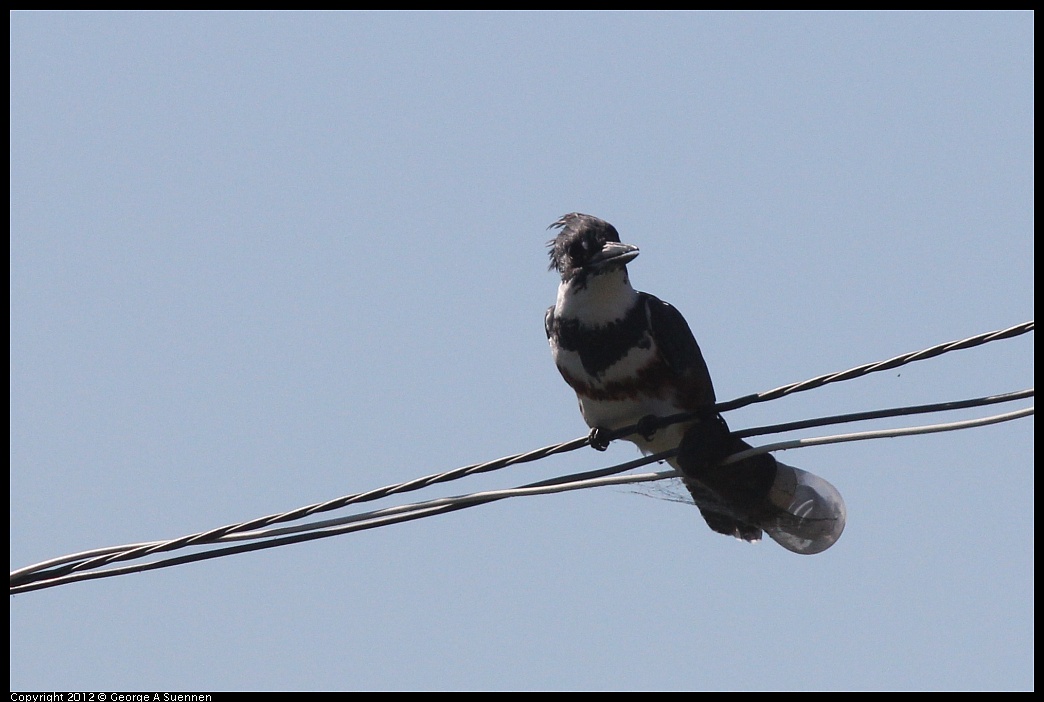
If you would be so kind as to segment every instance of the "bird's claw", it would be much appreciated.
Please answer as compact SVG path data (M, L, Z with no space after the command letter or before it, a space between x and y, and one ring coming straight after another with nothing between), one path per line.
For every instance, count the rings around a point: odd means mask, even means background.
M639 420L636 425L636 431L647 441L652 441L653 437L659 428L659 418L655 415L646 415Z
M608 436L609 432L607 430L595 427L590 430L589 437L589 443L591 447L598 451L606 451L612 439Z

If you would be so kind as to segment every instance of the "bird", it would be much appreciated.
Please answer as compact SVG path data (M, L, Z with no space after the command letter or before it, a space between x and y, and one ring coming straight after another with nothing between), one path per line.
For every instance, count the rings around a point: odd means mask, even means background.
M638 430L625 438L647 454L679 449L667 462L678 471L684 484L711 530L753 543L760 540L764 531L790 551L809 554L823 551L836 541L846 521L844 503L836 489L820 477L780 463L769 454L761 454L723 465L724 458L751 446L731 434L724 419L714 409L716 398L712 379L702 352L685 318L674 306L631 286L627 265L640 254L637 246L621 242L618 231L607 220L573 211L548 226L559 233L548 242L550 266L561 275L556 300L545 314L545 330L556 367L567 384L575 391L592 447L604 451L614 431L637 424ZM692 418L662 426L655 419L685 413Z

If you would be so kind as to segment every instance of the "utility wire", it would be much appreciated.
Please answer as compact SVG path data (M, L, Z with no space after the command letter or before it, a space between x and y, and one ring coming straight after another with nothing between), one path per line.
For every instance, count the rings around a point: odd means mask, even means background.
M627 484L679 477L675 470L624 476L613 475L644 465L669 458L677 453L677 448L608 468L554 478L511 489L487 491L382 509L316 524L272 530L261 535L269 538L254 543L214 549L209 551L144 564L81 572L11 587L11 595L74 582L139 572L334 536L422 518L514 497L546 494L611 485ZM777 450L887 437L951 431L1008 421L1033 414L1033 407L999 415L950 423L802 439L749 449L731 456L723 462L731 463L750 456ZM296 529L309 529L306 533L284 535ZM228 537L233 539L249 536L241 534Z
M745 430L735 434L748 436L789 431L796 429L920 413L936 412L1024 399L1033 396L1034 390L1028 390L968 400L840 415ZM12 573L12 585L22 586L38 580L56 584L78 580L83 578L66 579L60 576L74 571L74 567L56 568L64 563L83 561L79 566L86 564L85 558L101 555L118 554L116 560L129 560L128 556L142 547L161 545L169 542L151 542L99 549L63 557L28 567ZM524 487L534 487L557 484L564 480L594 479L612 475L674 456L676 449L621 464L579 474L546 480ZM758 453L810 445L809 440L797 440L753 449L726 460L727 463ZM222 542L246 539L260 539L288 533L296 527L288 529L233 533L221 538ZM463 508L458 506L426 510L426 514L414 514L408 518L413 519ZM304 525L298 529L317 530L335 523L331 521ZM111 569L103 572L117 574L141 571L136 565L121 569ZM254 548L233 548L221 552L229 555ZM162 562L174 565L187 561L180 558ZM905 430L884 430L887 435L898 435ZM382 520L367 527L382 526L391 521ZM217 556L198 555L189 561ZM357 514L344 519L355 521L361 519ZM297 542L293 540L272 545ZM16 587L12 592L24 591ZM403 518L392 521L407 521ZM977 423L983 420L970 420Z
M287 534L323 530L342 525L368 521L374 518L406 513L419 509L461 503L472 505L509 497L546 494L606 485L642 481L613 478L615 474L646 464L671 458L678 453L678 449L671 449L663 452L598 471L596 477L588 473L582 478L575 474L507 490L493 490L454 497L440 498L418 503L397 506L301 525L230 535L227 540L265 538ZM783 450L855 441L917 435L966 429L1010 421L1032 415L1035 408L1030 407L993 416L939 424L861 432L791 440L751 448L731 455L722 460L723 465L732 464L753 456ZM680 477L674 469L656 474L659 478Z
M902 354L887 360L867 364L845 371L821 376L798 383L783 386L766 392L750 395L717 405L716 409L720 412L736 409L754 403L777 399L786 395L821 387L827 384L851 379L875 372L893 369L917 361L933 358L952 351L967 349L997 340L1012 338L1034 330L1034 321L1031 320L1008 328L978 335L961 340L941 344L919 351Z
M781 433L824 425L881 419L891 417L956 410L1007 402L1034 397L1034 388L1025 390L965 400L892 408L881 410L851 413L765 426L731 432L739 438L775 433Z
M49 578L77 570L85 570L101 567L112 562L137 559L151 554L231 540L237 534L254 532L269 525L291 521L286 518L279 519L261 518L204 533L214 535L206 541L188 536L172 540L148 542L101 548L60 557L11 572L11 582L19 584L38 577L32 574L46 571ZM891 417L962 409L1024 399L1034 396L1034 388L1015 392L972 399L844 414L740 430L733 433L740 438L822 426ZM403 487L425 482L423 478L348 496L320 504L325 505L368 501L406 491ZM320 511L304 507L285 513L288 517L302 513L314 514ZM441 474L437 476L468 475L467 469L474 466L468 466ZM536 452L532 452L476 465L488 466L520 456L528 456ZM609 467L604 474L608 475L619 471ZM562 446L572 445L575 441L557 445ZM636 465L651 462L655 459L650 459Z
M852 379L880 371L889 370L917 361L933 358L952 351L967 349L994 341L1016 337L1034 330L1034 319L1005 329L988 332L963 339L944 343L925 349L898 355L890 359L866 364L844 371L832 373L786 385L764 392L752 394L714 405L713 411L719 413L734 410L753 404L777 399L787 395L818 388L831 383ZM701 414L690 412L661 417L642 426L642 430L656 429L697 418ZM635 424L605 434L610 440L624 437L639 431L639 425Z
M290 511L202 532L171 540L97 549L54 559L13 571L11 575L12 588L43 578L56 579L74 571L98 568L116 561L129 560L186 547L211 544L237 533L254 531L274 524L292 521L352 504L374 500L479 473L492 471L511 465L541 459L588 445L588 437L581 438L488 462L470 465L406 482L303 507ZM853 378L996 340L1014 337L1034 330L1033 320L1013 327L943 344L841 372L826 375L715 405L715 411L723 411L819 387L828 383ZM971 400L860 413L783 424L737 432L741 436L791 430L845 421L854 421L922 412L933 412L1021 399L1034 395L1032 390ZM661 418L658 426L692 419L694 415L687 414ZM636 430L636 425L612 432L613 439L628 435ZM659 459L647 457L626 469Z
M538 460L589 445L589 437L585 437L482 463L472 464L441 473L428 475L409 481L302 507L288 512L275 514L166 541L145 543L117 556L110 552L101 554L75 567L86 569L102 566L117 560L129 560L157 553L216 542L226 535L291 521L342 508L348 505L382 499L391 495L408 492L471 475L498 470L511 465ZM768 391L746 396L715 405L715 411L725 411L811 389L833 382L850 379L878 371L891 369L914 361L937 356L951 351L969 348L997 340L1015 337L1033 330L1035 324L1032 320L1012 327L934 346L923 350L900 355L893 358L787 385ZM656 424L660 427L694 418L690 413L661 418ZM633 425L609 433L608 438L617 439L634 433L639 427Z

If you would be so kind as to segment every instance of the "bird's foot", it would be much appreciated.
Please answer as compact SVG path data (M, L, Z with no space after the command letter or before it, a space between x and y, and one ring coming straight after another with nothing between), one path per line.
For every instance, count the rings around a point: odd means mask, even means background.
M646 415L639 420L636 425L636 431L647 441L652 441L653 437L659 428L660 422L660 418L655 415Z
M591 429L589 436L589 443L591 447L598 451L606 451L612 439L610 438L608 430L596 427Z

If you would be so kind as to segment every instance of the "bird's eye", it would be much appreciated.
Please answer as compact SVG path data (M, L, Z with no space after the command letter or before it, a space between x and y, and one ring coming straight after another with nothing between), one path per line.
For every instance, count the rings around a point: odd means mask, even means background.
M589 233L576 239L569 244L569 255L575 265L583 265L588 262L604 248L605 241L602 237L595 235Z
M569 255L572 260L577 263L583 263L588 259L589 253L586 240L582 239L577 239L570 244L569 249Z

